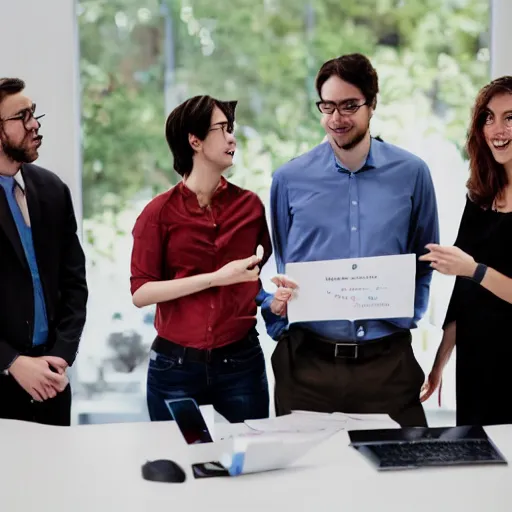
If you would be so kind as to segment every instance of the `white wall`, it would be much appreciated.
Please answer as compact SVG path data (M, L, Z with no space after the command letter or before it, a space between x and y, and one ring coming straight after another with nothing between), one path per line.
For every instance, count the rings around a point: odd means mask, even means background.
M82 230L81 181L80 100L78 65L79 67L77 28L74 0L2 0L0 15L1 19L0 40L1 55L0 60L0 77L21 77L26 83L26 93L37 105L38 112L47 114L42 120L41 133L44 137L39 159L36 163L58 174L69 187L72 194L80 235ZM73 370L70 375L72 384L76 377Z
M27 85L26 93L37 105L38 112L47 114L42 120L41 132L44 136L38 164L51 170L57 174L67 183L71 190L81 230L81 181L80 128L80 99L78 73L78 50L77 29L74 0L2 0L1 14L0 45L1 50L0 65L0 76L5 77L17 77L23 79Z
M512 75L512 58L510 52L512 45L512 33L509 28L512 22L512 0L491 0L491 55L491 75L492 79L506 75Z

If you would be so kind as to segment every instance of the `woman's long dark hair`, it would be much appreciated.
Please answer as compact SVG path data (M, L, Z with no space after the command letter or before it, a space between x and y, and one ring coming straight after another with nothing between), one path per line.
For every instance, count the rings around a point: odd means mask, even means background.
M488 104L494 96L505 93L512 94L512 76L504 76L493 81L480 90L474 105L467 142L467 152L469 156L470 172L470 177L467 183L468 193L471 200L480 206L487 209L492 207L494 200L499 197L508 183L507 175L503 165L496 162L483 134L483 128L488 115Z

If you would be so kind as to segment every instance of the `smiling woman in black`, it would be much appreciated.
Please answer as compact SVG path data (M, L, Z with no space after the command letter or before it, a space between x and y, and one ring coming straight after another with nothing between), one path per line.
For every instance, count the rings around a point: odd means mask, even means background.
M456 344L456 392L458 425L483 425L512 423L512 402L510 398L510 384L512 373L512 120L512 77L503 77L495 80L481 90L476 100L468 140L471 174L468 183L468 195L457 238L454 247L426 246L431 251L420 259L431 262L433 268L444 274L457 276L444 325L444 334L431 372L423 389L422 400L426 400L440 384L443 370Z

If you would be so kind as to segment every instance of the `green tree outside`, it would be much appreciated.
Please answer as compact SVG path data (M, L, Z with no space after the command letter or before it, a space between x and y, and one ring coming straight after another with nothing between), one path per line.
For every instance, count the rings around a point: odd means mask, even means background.
M281 164L318 143L323 137L315 106L314 75L322 63L329 58L355 51L367 54L378 69L381 85L378 110L380 136L399 145L402 133L411 122L411 116L418 116L426 130L436 131L462 151L470 109L479 88L489 80L489 0L231 0L229 5L207 0L84 0L77 2L81 51L80 68L82 88L83 196L85 220L110 213L113 219L132 199L152 196L178 181L164 137L164 123L169 110L190 95L207 93L222 99L237 99L237 135L241 156L230 174L234 181L261 194L267 194L272 172Z

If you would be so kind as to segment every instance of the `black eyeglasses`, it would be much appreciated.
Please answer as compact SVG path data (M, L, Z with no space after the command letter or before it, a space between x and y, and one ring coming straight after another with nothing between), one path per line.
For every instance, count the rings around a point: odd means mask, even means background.
M209 128L209 131L222 130L223 134L230 133L231 135L234 131L234 126L232 123L226 122L221 122L213 125Z
M9 117L5 119L0 119L0 121L4 122L11 121L22 121L23 124L26 130L30 130L27 125L34 118L40 125L39 120L46 115L42 114L35 117L36 104L34 104L29 108L24 109L17 114L13 116Z
M337 104L337 103L330 101L319 101L315 103L319 111L324 114L333 114L336 109L340 115L345 116L349 116L354 114L362 107L367 104L367 100L362 103L358 103L354 101L348 101L342 102Z

